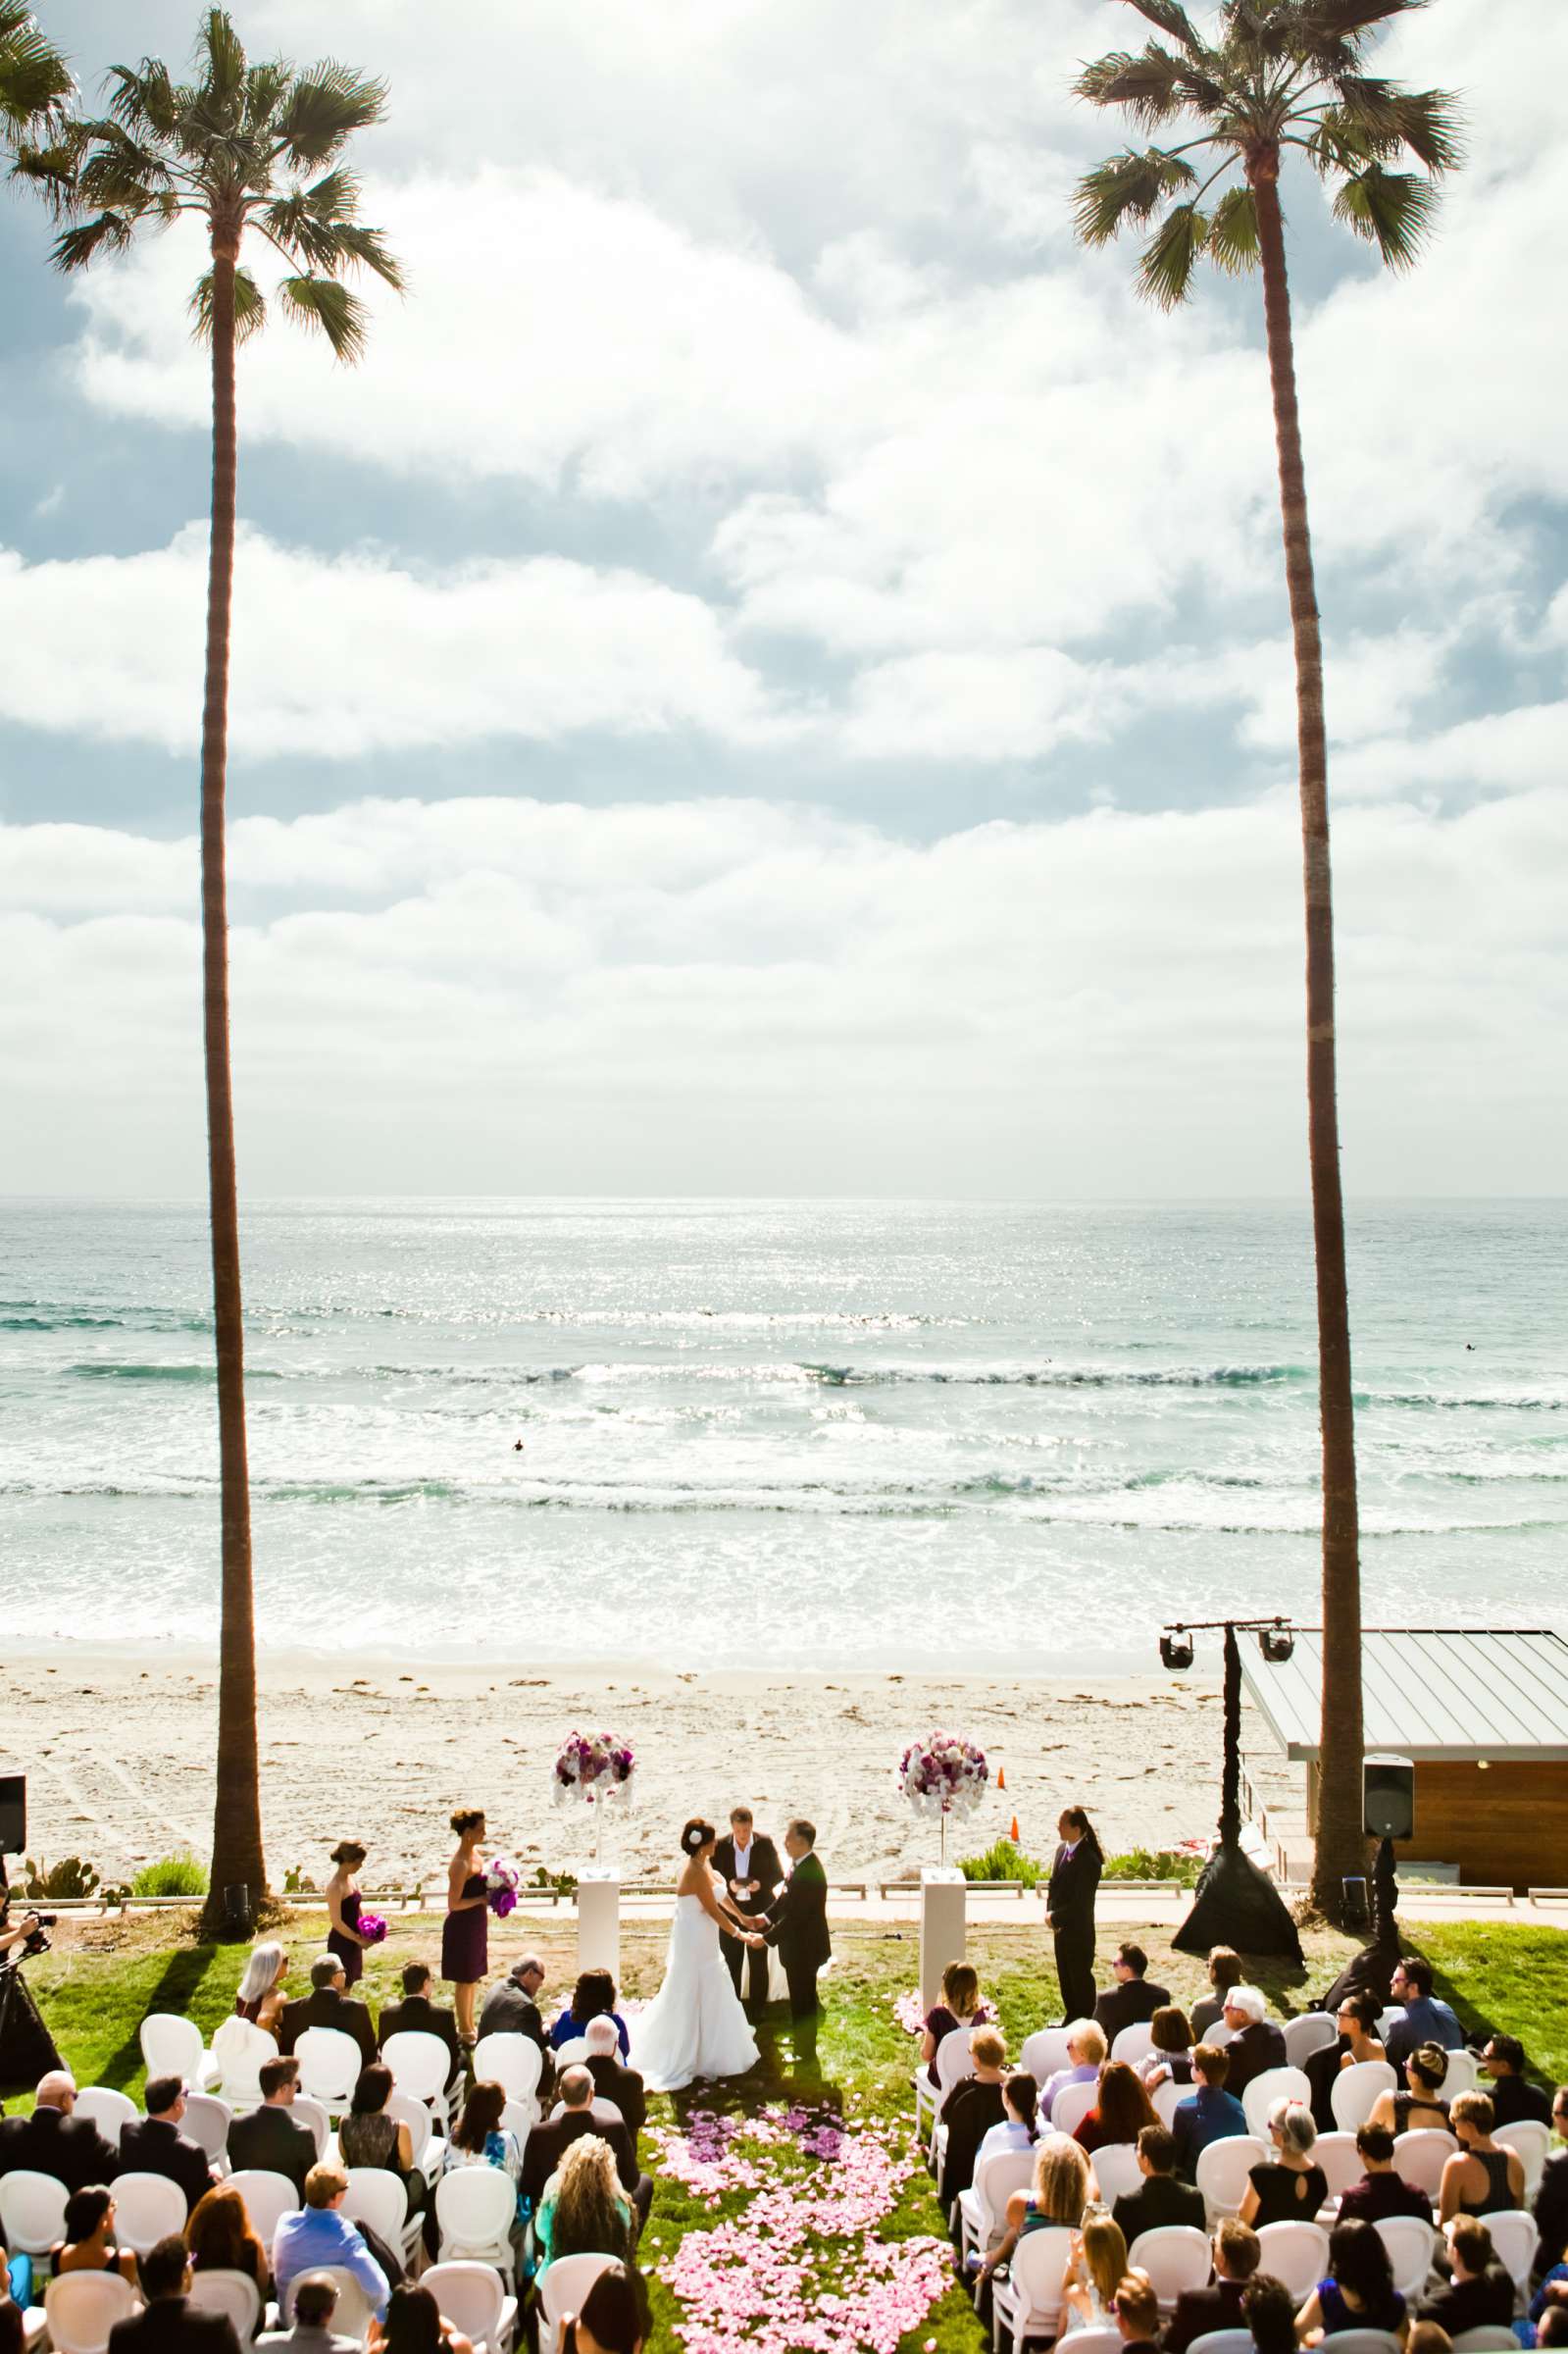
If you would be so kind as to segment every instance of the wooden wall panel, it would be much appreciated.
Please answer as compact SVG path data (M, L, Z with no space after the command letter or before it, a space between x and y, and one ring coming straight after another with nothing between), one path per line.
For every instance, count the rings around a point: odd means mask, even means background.
M1469 1762L1416 1763L1414 1837L1394 1850L1420 1860L1458 1863L1463 1880L1484 1884L1512 1884L1519 1894L1531 1884L1568 1886L1568 1763L1492 1763L1486 1768Z

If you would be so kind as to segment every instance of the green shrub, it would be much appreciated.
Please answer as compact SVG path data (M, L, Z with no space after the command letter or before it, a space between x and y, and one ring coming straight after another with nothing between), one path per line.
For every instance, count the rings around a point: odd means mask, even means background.
M27 1859L25 1865L25 1891L29 1898L56 1899L84 1898L93 1894L100 1881L96 1868L79 1857L69 1857L53 1866Z
M1189 1853L1137 1848L1128 1852L1107 1858L1103 1868L1103 1877L1110 1879L1143 1879L1176 1880L1189 1887L1194 1884L1203 1867L1204 1860Z
M967 1880L1018 1880L1030 1887L1037 1886L1042 1875L1043 1868L1038 1860L1027 1854L1006 1837L997 1840L982 1855L960 1860L959 1868Z
M209 1880L207 1868L187 1850L163 1857L137 1869L131 1883L131 1893L135 1898L202 1896L208 1891Z

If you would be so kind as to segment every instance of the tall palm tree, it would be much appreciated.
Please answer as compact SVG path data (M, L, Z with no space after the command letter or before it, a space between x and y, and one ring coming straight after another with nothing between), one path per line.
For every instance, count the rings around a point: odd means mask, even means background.
M301 73L280 60L251 65L225 9L211 8L200 21L193 80L178 83L160 61L111 68L107 116L75 122L54 141L23 149L18 166L69 220L53 249L58 267L74 273L188 215L200 221L212 259L190 301L197 333L211 345L213 464L200 798L205 1064L222 1511L222 1600L217 1783L208 1928L223 1926L226 1889L244 1886L255 1903L266 1889L259 1796L252 1562L244 1400L242 1305L230 1061L225 825L229 652L237 489L235 348L265 324L266 297L239 256L247 233L288 266L278 288L284 315L324 333L336 359L353 362L364 349L368 317L342 278L363 269L397 288L402 277L379 232L359 223L359 183L341 162L351 136L381 118L386 86L329 60Z
M76 92L68 63L42 33L25 0L0 0L0 141L9 147L45 133Z
M1122 112L1144 135L1178 125L1192 132L1179 143L1131 147L1086 174L1076 191L1077 233L1096 247L1127 226L1156 224L1139 259L1139 288L1164 309L1187 298L1201 256L1231 274L1261 265L1287 577L1295 662L1306 930L1307 1094L1318 1317L1323 1506L1322 1561L1323 1685L1313 1902L1333 1919L1342 1915L1342 1875L1364 1871L1359 1547L1348 1309L1337 1100L1333 929L1322 650L1308 525L1280 185L1281 162L1292 148L1335 189L1333 215L1399 270L1413 264L1437 205L1436 180L1460 161L1454 102L1443 91L1413 91L1367 73L1365 52L1373 34L1427 0L1225 0L1205 36L1178 0L1124 0L1163 36L1089 64L1075 84L1080 97Z

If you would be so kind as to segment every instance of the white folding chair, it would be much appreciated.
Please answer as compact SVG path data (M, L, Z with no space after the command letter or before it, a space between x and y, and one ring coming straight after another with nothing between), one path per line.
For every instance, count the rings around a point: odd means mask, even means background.
M1329 2233L1313 2221L1288 2220L1265 2226L1257 2234L1261 2251L1259 2272L1281 2278L1299 2306L1329 2270Z
M345 2031L325 2027L309 2027L299 2035L294 2052L300 2064L300 2079L303 2092L324 2105L333 2120L351 2102L354 2086L364 2064L358 2043Z
M490 2266L467 2260L430 2266L422 2277L422 2283L436 2299L440 2314L449 2327L469 2338L477 2354L510 2354L517 2328L518 2299L506 2292L497 2272Z
M521 2150L525 2149L529 2134L538 2121L535 2104L509 2099L504 2105L500 2121L500 2130L513 2133Z
M421 2238L422 2219L418 2214L410 2218L407 2211L407 2192L400 2176L386 2168L347 2168L348 2187L341 2212L356 2222L366 2222L391 2247L400 2248L407 2264Z
M434 2190L440 2260L471 2259L510 2270L513 2261L512 2234L518 2197L509 2173L489 2166L464 2166L444 2175Z
M1028 2336L1054 2337L1060 2317L1063 2278L1073 2236L1066 2228L1050 2226L1037 2229L1020 2238L1010 2262L1008 2278L993 2281L993 2347L998 2349L1010 2339L1015 2354L1023 2354Z
M1337 2207L1345 2190L1364 2177L1365 2166L1357 2147L1354 2135L1337 2131L1319 2135L1313 2145L1310 2157L1324 2170L1330 2195L1324 2213Z
M1311 2106L1311 2084L1304 2072L1297 2068L1282 2067L1262 2072L1245 2086L1241 2097L1249 2131L1268 2143L1268 2112L1277 2100L1286 2099Z
M541 2333L540 2343L554 2345L561 2321L566 2314L577 2310L599 2274L618 2261L613 2256L585 2253L566 2256L550 2262L539 2277L537 2289L541 2317L548 2334Z
M49 2337L57 2354L106 2354L111 2329L133 2313L138 2303L133 2290L118 2272L73 2272L50 2280L44 2291L44 2310Z
M1136 2067L1152 2051L1152 2028L1148 2022L1136 2022L1120 2030L1112 2041L1109 2057Z
M1049 2129L1070 2135L1075 2134L1079 2125L1098 2100L1097 2082L1088 2081L1064 2085L1053 2099Z
M957 2203L960 2226L961 2263L973 2251L985 2255L1001 2236L1008 2198L1017 2190L1028 2191L1032 2183L1035 2161L1034 2151L1002 2150L978 2160L972 2184L960 2192Z
M242 2348L248 2346L258 2329L262 2316L261 2296L255 2281L246 2274L233 2269L217 2268L193 2273L188 2301L196 2309L225 2315L231 2322Z
M623 2113L617 2104L596 2095L590 2102L590 2113L596 2122L603 2124L625 2124ZM548 2122L552 2124L560 2121L566 2114L565 2102L557 2102L550 2112Z
M1424 2289L1431 2269L1436 2237L1434 2227L1415 2217L1395 2217L1378 2220L1374 2225L1389 2252L1395 2287L1408 2303L1414 2303Z
M1181 2100L1191 2096L1192 2085L1180 2085L1168 2077L1152 2089L1149 2096L1159 2121L1169 2132L1172 2128L1176 2110Z
M1251 2167L1267 2160L1268 2151L1261 2139L1248 2134L1226 2137L1210 2143L1200 2152L1195 2169L1195 2185L1204 2196L1211 2225L1237 2214L1246 2191Z
M1072 2354L1120 2354L1124 2342L1118 2328L1099 2326L1077 2330L1072 2333Z
M183 2128L199 2145L210 2162L227 2171L227 2139L233 2113L227 2102L212 2093L187 2092Z
M1142 2187L1143 2177L1138 2167L1137 2143L1107 2143L1092 2153L1091 2164L1101 2199L1109 2207L1120 2197L1136 2193Z
M234 2111L257 2107L262 2099L258 2073L265 2062L278 2056L276 2037L235 2015L225 2021L213 2035L210 2061L201 2077L204 2088L218 2091Z
M1549 2127L1534 2120L1523 2120L1516 2123L1497 2126L1492 2137L1498 2145L1513 2149L1523 2160L1525 2171L1525 2199L1532 2203L1540 2187L1550 2143Z
M142 2257L162 2238L183 2233L187 2213L184 2192L168 2176L142 2172L129 2172L117 2175L112 2187L116 2210L115 2226L117 2239Z
M210 2063L200 2030L190 2019L174 2014L150 2014L141 2022L137 2033L147 2076L177 2075L190 2087L203 2083Z
M586 2060L588 2049L585 2034L567 2039L554 2050L554 2062L557 2073L571 2066Z
M1386 2043L1390 2032L1395 2023L1403 2020L1406 2015L1402 2005L1391 2005L1384 2008L1380 2016L1378 2027L1378 2039Z
M386 2102L386 2113L410 2130L412 2165L432 2181L439 2172L445 2146L444 2138L433 2134L431 2114L423 2101L410 2094L395 2089Z
M975 2065L967 2030L956 2027L945 2035L937 2048L935 2065L938 2082L934 2091L928 2085L928 2093L933 2106L932 2152L936 2150L936 2134L947 2100L957 2084L973 2075ZM917 2096L917 2117L920 2104Z
M11 2254L47 2255L50 2249L64 2238L67 2194L63 2185L53 2176L29 2170L17 2170L0 2177L0 2241Z
M1392 2066L1385 2062L1371 2061L1351 2064L1334 2078L1331 2090L1331 2105L1337 2128L1354 2134L1367 2120L1383 2092L1395 2089L1396 2077Z
M1333 2333L1336 2354L1343 2347L1347 2354L1400 2354L1400 2341L1391 2332L1370 2328L1359 2328ZM1510 2333L1510 2345L1514 2343Z
M1452 2354L1512 2354L1519 2344L1513 2330L1498 2325L1476 2327L1455 2336L1452 2341Z
M473 2053L474 2082L492 2080L501 2083L509 2098L535 2102L543 2065L543 2055L531 2037L510 2031L481 2037Z
M1254 2343L1249 2328L1212 2330L1192 2341L1188 2354L1253 2354Z
M1539 2244L1539 2233L1534 2216L1522 2210L1505 2210L1487 2214L1484 2218L1492 2236L1496 2256L1512 2276L1517 2289L1523 2292L1527 2286Z
M282 2298L281 2320L284 2328L292 2327L294 2298L301 2280L311 2277L326 2277L336 2284L338 2295L330 2326L333 2332L358 2338L363 2344L368 2335L373 2310L364 2288L354 2275L343 2268L332 2266L315 2267L291 2278Z
M267 2250L271 2250L278 2224L284 2215L299 2211L300 2198L291 2179L272 2170L238 2170L228 2177L225 2187L237 2192L243 2200L252 2228Z
M1339 2041L1336 2018L1325 2012L1315 2011L1291 2019L1283 2023L1288 2065L1296 2069L1304 2068L1305 2060L1313 2053Z
M1189 2225L1156 2227L1138 2235L1129 2253L1129 2264L1146 2272L1165 2315L1171 2314L1182 2291L1203 2287L1210 2277L1212 2251L1208 2234Z
M74 2115L91 2121L111 2144L118 2146L125 2125L136 2121L138 2114L134 2102L117 2090L101 2086L88 2086L77 2091Z
M317 2160L325 2160L329 2154L329 2144L331 2134L331 2121L328 2107L319 2099L297 2090L288 2112L296 2123L307 2127L315 2139Z
M1450 2100L1464 2090L1486 2089L1477 2059L1467 2048L1446 2052L1446 2068L1442 2088L1443 2097Z
M395 2087L430 2107L444 2133L450 2125L446 2085L451 2070L450 2052L441 2038L429 2032L413 2030L397 2033L387 2038L381 2049L380 2058L392 2072Z
M1397 2175L1436 2201L1440 2192L1442 2170L1448 2159L1457 2152L1459 2144L1452 2134L1438 2128L1420 2128L1395 2136L1393 2164Z
M1037 2030L1026 2039L1020 2055L1020 2068L1042 2086L1053 2073L1070 2065L1067 2027L1049 2027Z

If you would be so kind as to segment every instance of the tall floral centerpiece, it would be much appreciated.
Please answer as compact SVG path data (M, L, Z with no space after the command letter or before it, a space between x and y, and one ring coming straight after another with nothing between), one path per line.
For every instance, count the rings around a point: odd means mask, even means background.
M624 1806L631 1803L634 1771L634 1754L630 1745L605 1732L588 1733L573 1730L563 1743L552 1772L552 1800L558 1806L581 1802L594 1808L595 1863L601 1862L604 1815L612 1800L619 1799Z
M988 1782L988 1767L984 1750L963 1736L946 1730L936 1730L906 1747L897 1769L901 1791L919 1816L939 1817L941 1837L940 1860L945 1866L945 1836L948 1817L967 1817L980 1803Z

